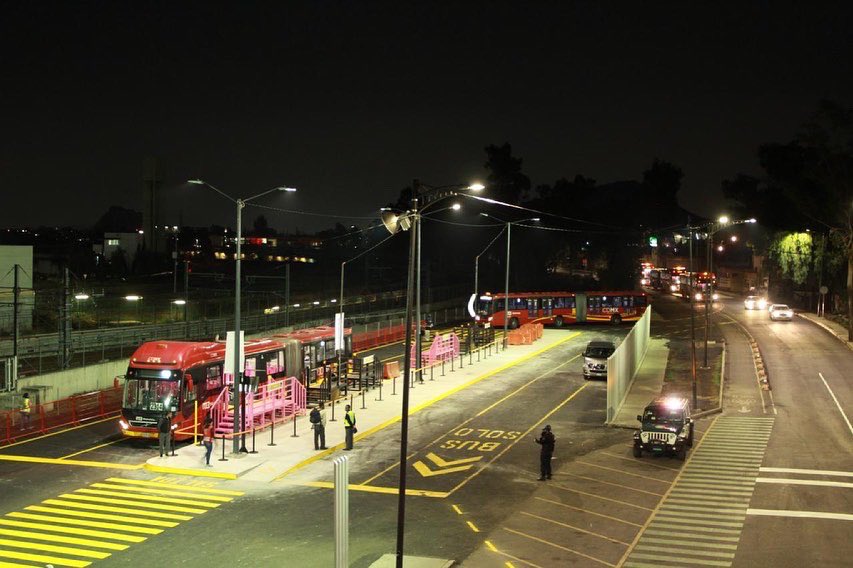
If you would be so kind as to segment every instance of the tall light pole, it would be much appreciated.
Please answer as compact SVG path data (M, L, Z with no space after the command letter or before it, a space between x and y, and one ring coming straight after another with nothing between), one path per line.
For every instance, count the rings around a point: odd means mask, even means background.
M466 190L477 191L484 189L481 184L429 187L422 184L419 180L414 179L412 189L412 209L400 215L389 211L382 212L381 221L392 235L401 230L410 230L410 241L408 261L405 328L404 363L404 377L405 385L402 396L400 461L399 473L396 554L396 568L403 568L405 525L405 507L407 476L407 467L409 396L411 380L413 342L412 332L415 298L415 280L416 274L415 265L418 258L418 233L420 225L421 213L431 205L445 198L458 195L457 192ZM423 208L419 209L420 202L424 204Z
M693 289L695 282L693 249L694 231L690 218L688 216L688 233L690 241L689 246L688 291L690 306L691 330L691 369L692 391L692 406L695 412L697 409L697 384L696 361L695 305L694 301L695 299Z
M503 341L504 349L507 345L508 335L508 326L511 315L509 292L510 259L511 255L511 231L512 225L531 221L538 222L540 218L531 218L509 222L489 214L485 213L481 213L482 216L488 217L496 220L505 223L507 237L506 242L505 284L504 309L505 314L504 319L504 334Z
M247 203L276 191L295 192L295 188L282 186L273 188L246 199L234 198L205 181L198 179L187 181L192 184L206 186L227 199L236 205L235 268L234 353L232 380L235 387L233 393L232 404L234 409L233 440L233 453L247 452L245 445L245 432L239 439L237 435L244 429L245 423L245 401L243 380L240 362L243 345L240 337L241 325L241 267L242 213Z
M479 259L482 255L486 253L491 246L503 233L506 228L504 225L498 233L475 258L474 285L474 293L476 298L479 294L479 280L478 276L479 268Z

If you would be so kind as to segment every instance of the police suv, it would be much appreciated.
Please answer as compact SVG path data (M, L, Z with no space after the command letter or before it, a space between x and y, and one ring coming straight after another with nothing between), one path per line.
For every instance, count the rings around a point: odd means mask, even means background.
M634 433L633 456L641 458L644 450L655 454L663 454L674 455L681 460L685 460L687 448L692 447L694 438L694 422L691 417L689 401L685 398L666 397L654 400L645 408L643 414L636 417L641 424L640 430Z

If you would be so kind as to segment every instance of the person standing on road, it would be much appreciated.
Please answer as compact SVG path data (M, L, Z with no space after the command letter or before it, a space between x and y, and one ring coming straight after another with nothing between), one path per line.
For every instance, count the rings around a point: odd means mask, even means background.
M555 447L555 437L551 430L551 425L546 425L543 429L539 438L534 439L536 443L541 445L540 460L540 474L539 481L549 480L552 476L551 467L551 462Z
M324 403L322 401L310 412L310 420L314 433L314 442L315 450L322 450L326 449L325 440L326 414L324 407Z
M172 414L170 410L166 414L162 415L158 423L159 447L160 457L167 456L167 458L171 447L171 422Z
M208 416L205 420L203 428L203 437L202 442L206 449L206 452L204 457L206 466L210 467L210 458L213 448L214 430L212 417Z
M21 429L30 429L31 403L29 393L26 391L23 395L22 403L20 411L21 417Z
M345 450L353 450L354 435L357 431L355 414L351 409L351 405L346 405L344 422L345 428Z

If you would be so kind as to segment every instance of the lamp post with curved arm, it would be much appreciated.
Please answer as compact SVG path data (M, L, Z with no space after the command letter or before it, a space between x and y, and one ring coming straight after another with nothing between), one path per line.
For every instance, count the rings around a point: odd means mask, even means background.
M194 179L187 183L206 186L227 199L236 205L235 268L235 307L234 314L235 324L232 381L235 386L233 398L234 418L233 431L235 435L233 439L233 453L247 452L245 444L245 432L238 438L236 434L244 430L245 420L245 399L242 372L240 361L243 348L240 336L241 326L241 267L242 213L245 206L249 202L277 191L290 192L296 192L294 187L279 186L245 199L241 198L234 198L204 180Z

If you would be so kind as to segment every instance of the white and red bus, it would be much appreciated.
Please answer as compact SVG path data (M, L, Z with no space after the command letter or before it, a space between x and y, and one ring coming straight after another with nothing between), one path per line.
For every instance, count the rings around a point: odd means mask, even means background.
M178 439L190 437L193 425L195 403L198 404L200 421L205 404L216 400L225 385L232 383L230 371L224 368L226 347L225 342L150 341L141 345L131 356L125 378L120 425L125 437L157 439L157 424L161 416L170 410L174 413L172 425ZM334 347L334 328L322 327L301 330L269 338L246 340L244 345L245 359L244 374L251 382L251 388L254 392L259 385L273 378L296 376L307 388L305 366L311 368L329 363L336 355ZM351 330L346 328L344 357L351 357Z
M509 311L508 328L514 329L523 324L531 322L549 324L559 327L575 323L611 323L615 324L639 320L648 305L648 297L644 292L634 291L613 291L561 292L532 292L510 293L508 311L503 293L482 295L478 298L472 295L469 305L469 311L477 323L502 328Z

